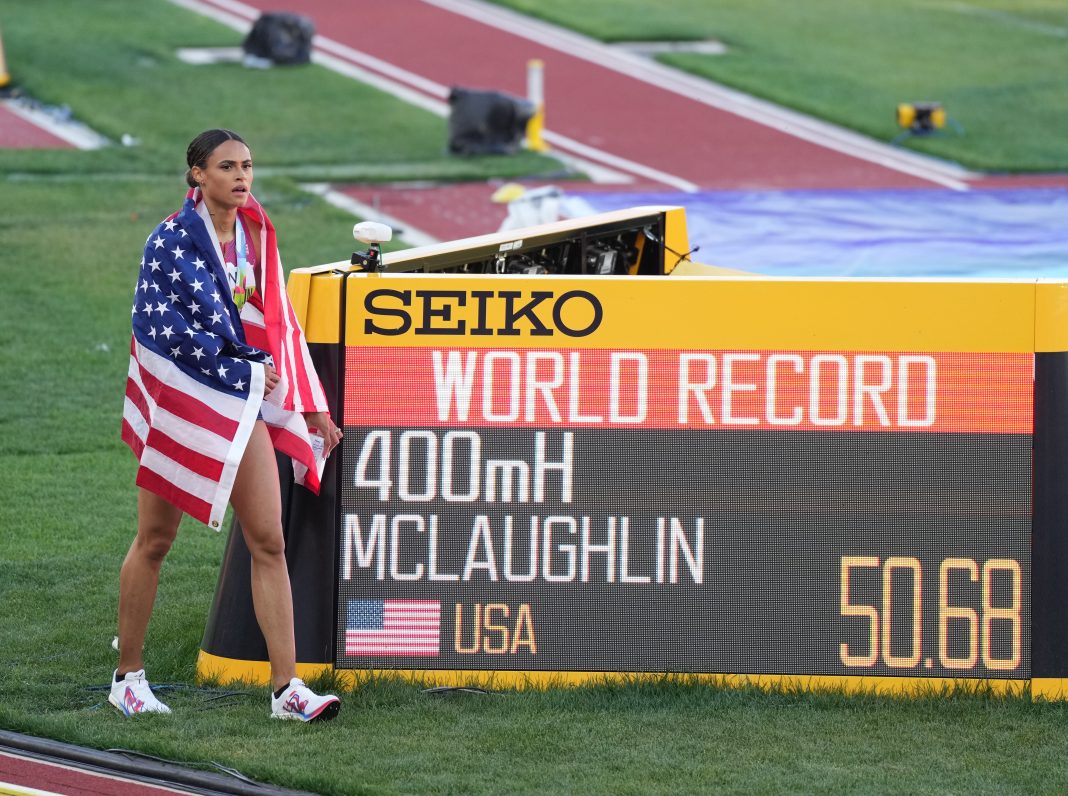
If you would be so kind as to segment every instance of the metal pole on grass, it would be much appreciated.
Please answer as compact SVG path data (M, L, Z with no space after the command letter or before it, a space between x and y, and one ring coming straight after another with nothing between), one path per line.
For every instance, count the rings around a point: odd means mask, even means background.
M527 125L525 147L533 151L540 152L546 152L551 147L542 139L542 132L544 128L544 63L539 59L530 59L527 64L527 99L534 105L535 111Z
M2 38L2 31L0 31L0 88L7 86L10 82L10 76L6 67Z

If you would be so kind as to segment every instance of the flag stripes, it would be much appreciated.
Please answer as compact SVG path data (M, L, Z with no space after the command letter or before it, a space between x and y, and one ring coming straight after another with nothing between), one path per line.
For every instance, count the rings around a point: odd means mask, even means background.
M348 619L345 632L345 653L350 655L438 656L440 646L441 612L441 601L402 600L396 599L351 600L348 606Z
M287 295L273 226L252 195L238 212L260 228L260 263L255 303L248 301L238 314L216 233L198 189L190 192L181 211L158 225L146 242L131 313L133 330L121 436L140 461L137 484L168 500L183 511L219 530L240 462L256 421L263 418L276 449L293 458L295 479L317 493L320 483L303 411L327 411L326 399ZM274 365L282 378L268 397L264 396L266 365Z

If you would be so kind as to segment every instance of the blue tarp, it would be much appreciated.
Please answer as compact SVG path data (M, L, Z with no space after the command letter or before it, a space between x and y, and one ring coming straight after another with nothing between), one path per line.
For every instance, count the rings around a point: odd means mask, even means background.
M965 192L917 189L876 191L819 191L592 194L567 194L588 203L597 212L651 204L685 206L691 246L701 246L694 261L766 274L783 276L1068 278L1068 189L1003 189Z

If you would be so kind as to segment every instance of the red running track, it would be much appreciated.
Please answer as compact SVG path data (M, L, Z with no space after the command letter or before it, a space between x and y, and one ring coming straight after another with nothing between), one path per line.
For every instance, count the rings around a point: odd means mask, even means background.
M62 148L73 149L74 145L56 136L16 114L0 103L0 149L16 148L51 149Z
M180 790L137 782L114 775L91 772L79 767L44 761L0 750L0 793L19 793L27 788L63 796L170 796L194 793L188 790Z
M419 0L365 0L341 4L327 0L248 0L247 4L261 11L284 9L311 17L319 34L445 86L501 90L525 97L527 60L537 58L545 62L547 129L580 142L692 182L703 189L749 190L932 187L935 183L824 147L597 64ZM227 0L206 0L221 5Z

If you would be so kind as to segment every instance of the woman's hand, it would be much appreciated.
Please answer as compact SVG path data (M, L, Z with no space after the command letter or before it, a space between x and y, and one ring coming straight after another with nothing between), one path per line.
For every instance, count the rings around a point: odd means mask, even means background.
M264 364L265 374L264 396L269 395L279 383L280 376L271 364Z
M303 414L308 427L314 428L322 434L324 441L324 458L339 444L343 435L341 431L334 423L327 412L312 412Z

